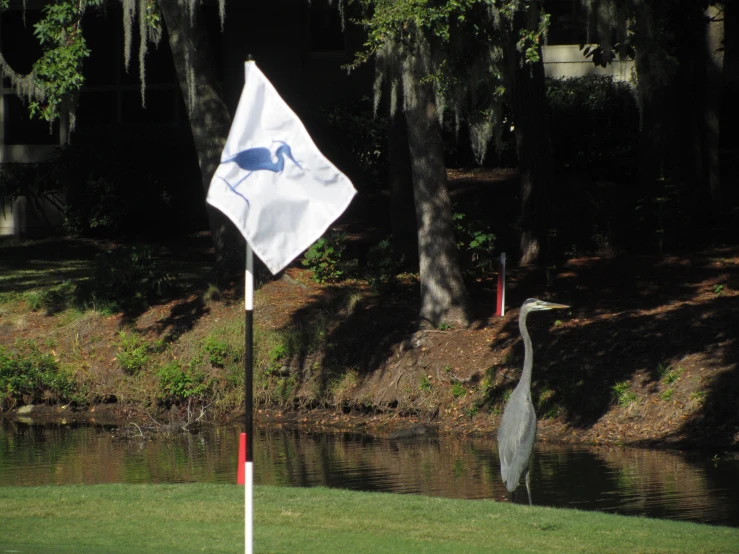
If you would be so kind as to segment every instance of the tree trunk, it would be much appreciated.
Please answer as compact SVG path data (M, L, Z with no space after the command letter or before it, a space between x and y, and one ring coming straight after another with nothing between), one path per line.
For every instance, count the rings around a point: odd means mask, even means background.
M412 173L406 122L404 116L401 112L397 112L389 119L388 153L388 168L391 197L391 218L394 258L406 265L417 268L418 260L418 235L414 216L413 178Z
M660 84L661 135L664 139L664 180L680 192L680 201L684 203L696 223L704 219L710 211L709 196L706 192L706 175L704 159L704 144L703 121L706 60L704 44L706 29L702 6L695 4L676 13L669 13L673 25L681 29L679 41L664 40L663 48L676 58L676 67L666 77L667 81ZM655 197L666 197L665 192L657 189Z
M736 100L739 96L739 5L735 2L724 2L724 64L723 73L725 106L729 109L724 110L722 114L723 129L730 131L722 139L723 143L732 148L739 147L739 110L729 108L736 105ZM732 182L739 186L739 179L729 179L725 184Z
M720 218L723 212L721 188L721 172L719 152L719 129L723 63L723 51L721 51L724 35L723 15L717 6L709 6L705 13L707 20L705 47L706 75L703 87L704 92L703 109L704 161L713 214L716 219Z
M665 126L671 119L667 105L674 94L669 85L676 86L674 75L670 74L671 70L664 65L664 57L669 48L663 27L665 26L663 10L659 9L660 5L652 2L646 2L636 9L635 18L637 27L635 35L637 90L640 118L638 174L639 183L644 195L650 198L660 197L664 191L659 188L659 179L666 176L667 145L669 134L665 130ZM691 147L683 144L684 149Z
M553 164L549 117L547 106L545 74L540 50L540 62L526 63L522 52L518 51L516 46L517 38L514 33L509 37L505 51L508 74L506 78L512 110L520 176L521 216L520 265L549 263L547 236L550 225L549 193ZM520 21L514 22L514 29L526 28L535 29L538 22L538 10L531 8L527 13L516 16Z
M194 12L191 16L185 3L180 0L159 0L164 20L168 31L169 41L180 86L185 103L189 108L189 121L200 168L205 199L214 173L220 162L221 155L231 124L231 116L225 103L215 69L215 65L199 10L199 6L192 6ZM216 255L217 266L224 267L233 261L234 252L230 250L240 243L236 230L227 218L219 211L207 205L208 218Z
M412 172L418 235L418 248L421 288L421 302L420 317L429 321L435 326L444 323L466 327L472 322L471 303L462 279L453 230L451 204L447 188L447 181L442 138L432 85L420 83L421 76L417 71L414 87L415 96L413 104L405 110Z

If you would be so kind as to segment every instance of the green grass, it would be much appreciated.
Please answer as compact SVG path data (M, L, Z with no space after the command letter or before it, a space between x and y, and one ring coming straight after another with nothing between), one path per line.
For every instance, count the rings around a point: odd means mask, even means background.
M259 486L255 490L255 552L295 553L434 552L670 553L734 553L739 542L739 529L571 510L523 506L489 501L458 500L316 488L307 489ZM115 485L0 488L0 552L40 553L243 552L243 488L232 485Z
M631 385L627 380L622 382L619 382L612 386L612 393L618 404L622 406L627 406L636 402L638 399L635 393L630 390Z

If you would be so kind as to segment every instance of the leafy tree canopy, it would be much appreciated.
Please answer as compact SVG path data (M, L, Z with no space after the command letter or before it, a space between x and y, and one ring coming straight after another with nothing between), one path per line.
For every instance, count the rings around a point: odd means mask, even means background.
M413 88L419 81L433 83L440 114L448 109L453 114L458 129L462 120L466 120L470 128L473 146L478 162L483 160L490 137L499 130L502 116L502 98L505 92L503 52L505 43L513 40L526 63L539 61L539 47L547 31L549 18L540 8L539 0L353 0L360 8L361 17L353 20L367 30L367 41L347 68L353 69L374 58L376 62L375 105L377 110L384 85L389 92L390 111L394 114L401 98L405 109L414 102ZM414 74L412 61L423 60L423 75ZM533 15L537 19L532 23L526 19Z
M69 114L73 125L77 98L84 83L83 64L90 54L83 32L83 19L89 8L101 8L107 0L57 0L43 7L41 19L34 26L34 35L42 47L42 55L34 64L30 74L22 75L12 69L0 51L0 77L9 77L13 89L28 103L30 115L50 122L58 119L63 112ZM138 22L139 49L138 56L142 104L145 105L145 56L150 43L158 44L162 34L162 17L158 0L121 0L123 14L125 66L128 70L131 58L134 23ZM191 13L197 7L197 0L187 0L182 7ZM10 0L0 0L0 12L10 8ZM219 0L221 20L225 18L225 0Z

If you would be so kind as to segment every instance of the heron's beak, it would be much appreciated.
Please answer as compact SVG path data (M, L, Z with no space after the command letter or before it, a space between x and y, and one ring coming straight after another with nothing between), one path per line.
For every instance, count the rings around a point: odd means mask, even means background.
M548 309L565 309L571 307L568 305L561 304L555 303L543 302L545 308Z

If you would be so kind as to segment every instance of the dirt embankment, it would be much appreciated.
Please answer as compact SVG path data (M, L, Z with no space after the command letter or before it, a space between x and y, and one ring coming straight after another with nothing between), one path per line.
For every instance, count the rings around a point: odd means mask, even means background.
M535 351L532 395L537 408L540 440L678 446L716 445L733 448L739 441L739 344L735 331L739 315L739 248L719 248L683 256L582 258L569 260L546 290L534 273L511 271L508 286L509 311L504 318L494 317L494 291L491 281L471 285L478 318L469 329L417 329L415 318L418 291L413 281L382 295L357 282L323 287L312 282L304 270L292 268L283 277L262 285L256 312L257 324L269 330L304 329L320 319L326 323L318 348L294 359L269 379L274 388L291 383L287 394L258 393L257 422L359 430L386 435L420 423L444 433L494 434L507 396L519 377L523 351L517 326L518 305L529 296L539 295L573 306L568 312L533 314L528 320ZM241 313L238 285L227 300L210 302L205 310L192 297L153 307L132 321L138 331L156 336L171 328L206 335L208 329ZM55 349L73 351L81 362L94 357L96 370L107 377L97 381L113 388L121 372L115 361L116 332L131 322L109 315L77 329L76 335L59 341ZM105 405L84 413L57 406L23 415L34 418L56 413L60 417L78 420L137 417L122 397L120 403ZM43 341L58 323L41 313L31 313L0 338L3 344L19 337ZM85 338L94 337L94 350L84 346Z
M739 342L734 331L739 320L739 249L719 248L683 256L583 258L568 261L545 295L573 306L567 313L548 312L529 316L529 325L535 350L533 396L539 418L539 435L542 440L677 446L719 445L733 448L739 441ZM363 415L364 424L382 430L424 422L446 432L480 434L494 433L507 395L518 379L523 355L515 306L502 318L495 317L493 290L474 289L478 319L470 329L418 330L413 326L414 298L376 299L336 323L327 339L340 341L349 334L364 334L369 327L379 331L357 344L362 350L354 381L342 392L344 411L361 412L363 407L381 407L384 413ZM266 313L283 312L272 324L285 326L318 309L335 290L294 286L283 280L264 287ZM507 296L512 307L542 290L534 273L512 272ZM290 419L314 424L353 420L346 414L290 414ZM301 296L299 311L279 309L286 298L294 298Z

